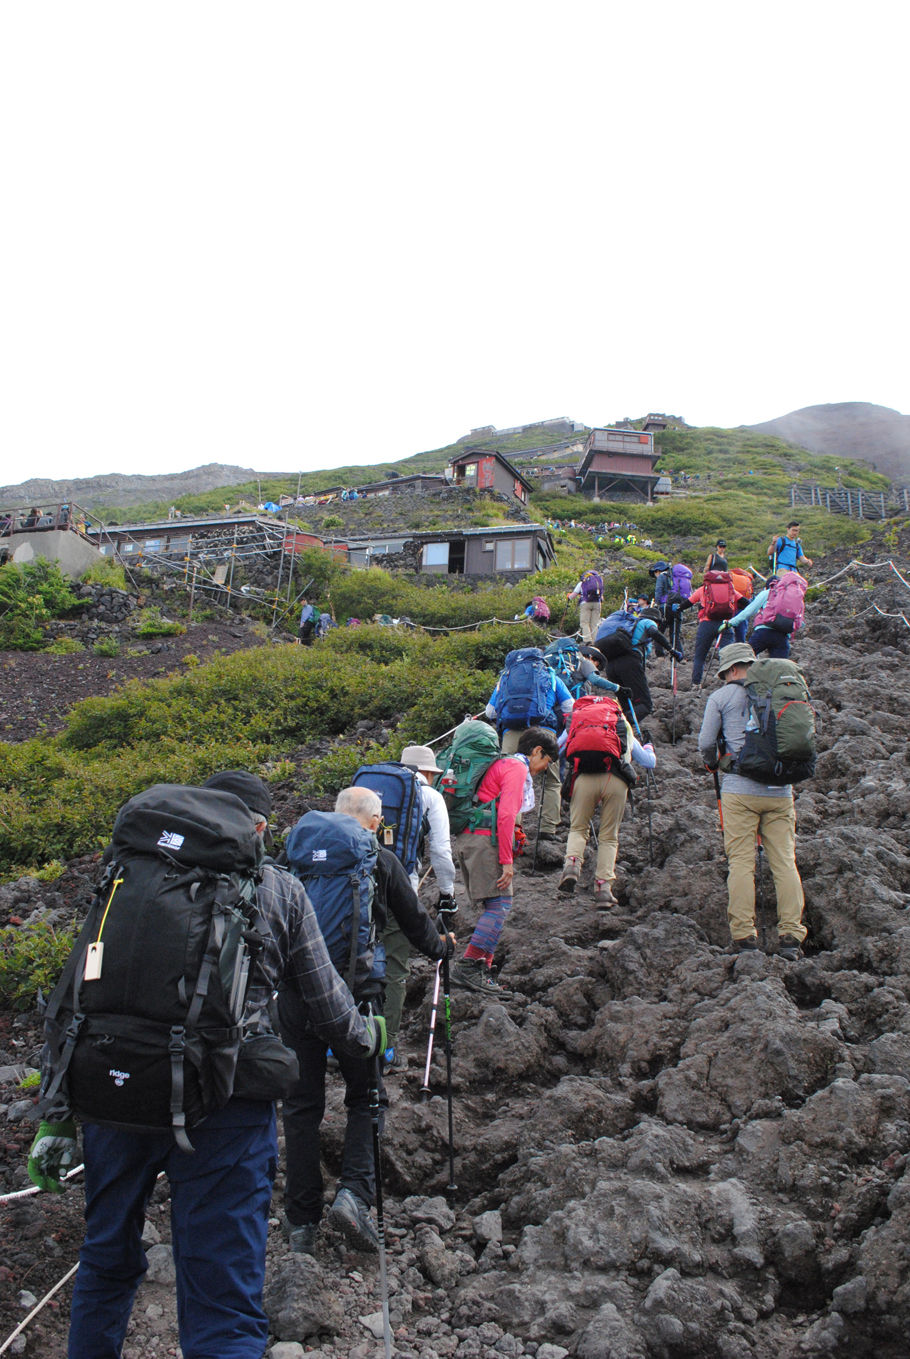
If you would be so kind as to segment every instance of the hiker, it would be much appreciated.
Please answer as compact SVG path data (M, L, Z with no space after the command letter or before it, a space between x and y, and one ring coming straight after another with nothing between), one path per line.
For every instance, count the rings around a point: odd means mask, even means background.
M631 635L623 630L618 630L613 634L602 639L598 647L604 659L607 679L618 686L618 699L624 715L634 725L635 719L642 720L653 712L653 703L645 668L645 657L641 649L633 645Z
M316 624L318 617L316 609L308 600L306 596L301 596L302 606L298 625L299 639L302 645L309 646L313 644Z
M801 564L811 567L814 562L805 555L799 536L800 521L789 521L785 535L779 535L771 540L768 550L768 557L771 562L772 574L779 574L784 571L795 570Z
M416 897L403 865L392 851L378 846L375 837L381 821L382 801L372 789L354 785L338 792L333 813L310 812L301 817L287 838L286 853L291 870L299 873L313 902L331 956L336 956L327 915L320 912L320 902L341 906L345 916L334 919L342 960L355 953L358 936L352 941L351 864L333 873L333 858L340 863L340 844L365 847L364 876L371 879L372 921L369 908L363 912L364 937L369 937L369 953L356 953L349 985L360 1008L383 1009L384 967L380 938L390 913L395 917L411 945L433 960L452 955L454 936L443 937ZM281 1035L297 1055L300 1075L282 1105L286 1150L285 1214L289 1241L293 1251L313 1255L323 1204L319 1129L324 1116L327 1045L324 1034L312 1026L310 1013L297 991L282 986L277 999ZM335 1197L327 1217L357 1250L378 1251L378 1233L369 1211L376 1197L370 1092L377 1089L381 1123L388 1102L377 1063L360 1054L352 1055L331 1045L345 1083L346 1123L342 1164ZM314 864L319 864L319 877L306 871Z
M531 726L518 735L517 753L493 760L478 784L475 799L480 806L492 804L483 824L472 826L456 835L455 852L469 899L483 908L463 957L452 970L451 984L498 998L510 995L492 976L491 971L495 950L512 903L512 883L514 871L513 843L517 817L535 807L534 778L559 762L557 738L552 731Z
M770 658L781 659L789 657L792 636L804 626L804 601L808 583L797 571L791 570L769 578L765 587L737 617L746 622L754 618L754 626L748 642L755 654L767 653Z
M605 693L614 695L618 693L620 686L607 678L602 672L606 666L606 661L602 653L595 647L584 646L579 648L579 658L576 672L584 686L590 686L583 691L588 693L592 689Z
M753 597L754 587L754 582L752 574L749 570L743 568L731 567L729 571L735 589L739 597L736 602L735 611L731 621L731 627L735 641L742 643L746 640L747 618L743 616L745 611Z
M718 539L712 552L709 553L702 571L703 576L707 571L728 571L728 561L726 555L726 542L722 539Z
M566 748L566 758L571 770L570 826L563 869L557 889L562 893L574 893L594 815L600 806L594 899L595 906L608 908L618 904L613 889L620 824L625 808L629 788L637 777L629 761L651 770L656 766L656 758L650 738L639 744L615 699L598 697L579 700L574 710Z
M693 655L692 684L697 687L701 683L707 658L713 643L719 639L719 647L725 647L735 641L731 620L735 613L740 596L736 590L729 572L726 567L722 570L712 569L706 572L701 586L690 594L690 601L698 606L697 627Z
M603 579L599 572L592 569L584 572L575 587L567 594L567 600L579 599L579 626L582 636L582 641L587 644L593 644L594 635L601 616L601 605L603 597Z
M728 861L728 919L733 945L738 952L758 949L755 919L755 871L756 837L760 837L760 851L766 854L775 885L780 955L789 961L798 960L807 931L802 922L804 902L802 885L795 861L795 811L792 786L761 783L734 772L723 772L720 800L724 846ZM698 741L700 755L709 769L716 771L723 761L730 765L743 749L748 731L749 702L745 687L756 659L748 644L736 643L725 648L720 658L718 675L723 685L708 697Z
M542 652L535 648L523 648L507 654L503 670L485 709L485 717L496 724L503 755L514 754L519 748L520 735L529 727L544 728L558 732L562 724L567 725L574 701L571 693L561 677L548 666ZM556 841L561 817L561 783L557 764L546 767L539 817L538 840Z
M545 600L539 596L535 596L526 606L524 610L523 616L534 622L545 623L550 622L550 610Z
M145 1211L160 1171L170 1179L172 1235L181 1353L191 1357L218 1355L220 1359L260 1359L270 1328L262 1305L269 1214L278 1153L274 1102L263 1098L234 1097L190 1129L192 1155L180 1149L173 1128L142 1132L86 1120L83 1126L86 1230L73 1290L68 1353L71 1359L116 1359L120 1355L136 1291L147 1267L142 1241ZM264 939L250 984L243 1015L263 1013L278 982L294 988L312 1024L334 1047L367 1061L384 1048L383 1021L359 1014L350 994L331 965L313 910L302 888L288 873L266 862L255 896ZM205 808L217 807L213 823L240 827L247 843L261 848L272 804L268 787L253 774L236 769L213 776L205 790L160 785L126 804L117 820L144 803L153 806L159 787L179 807L194 806L193 794L205 793ZM41 1188L59 1192L61 1171L76 1155L76 1128L65 1101L46 1111L30 1153L28 1176ZM169 816L166 797L160 817L145 814L154 827L150 844L169 834L169 857L180 852L176 821L192 837L198 824ZM148 859L151 873L172 872L160 853L126 859L127 870ZM105 931L113 929L117 900L113 888L105 912ZM146 1067L135 1078L146 1089ZM116 966L116 954L109 953L103 964Z
M439 893L436 913L456 912L457 908L454 893L456 872L452 856L449 817L444 797L430 782L444 771L438 768L432 749L426 746L405 746L401 753L400 763L414 771L419 782L423 816L427 825L426 846ZM386 958L386 979L384 1015L386 1021L388 1046L385 1054L383 1074L400 1070L405 1064L399 1049L398 1040L407 979L410 967L410 942L395 917L390 916L382 935ZM419 874L416 870L408 876L416 894L419 884Z

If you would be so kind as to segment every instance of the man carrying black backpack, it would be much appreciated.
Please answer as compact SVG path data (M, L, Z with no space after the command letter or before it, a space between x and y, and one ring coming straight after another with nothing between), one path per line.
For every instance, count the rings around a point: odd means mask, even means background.
M193 1152L182 1150L175 1129L137 1130L85 1120L83 1128L86 1232L72 1299L68 1359L119 1359L136 1291L147 1266L142 1241L145 1210L160 1170L170 1180L172 1244L176 1272L180 1343L185 1359L260 1359L270 1331L262 1306L268 1220L277 1156L275 1109L263 1079L256 1097L233 1095L197 1123L186 1122ZM178 885L195 871L178 857L194 839L204 813L214 835L207 843L217 848L219 828L233 827L259 864L271 805L270 791L259 778L243 770L214 775L204 790L161 784L127 803L119 815L113 840L136 806L152 834L152 851L123 859L128 869L104 887L106 905L97 938L77 956L82 992L104 979L107 987L118 978L125 946L117 921L118 900L140 902L125 880L146 859ZM359 1015L351 996L331 964L311 906L299 883L288 873L268 863L262 866L254 899L262 929L250 973L243 1014L262 1013L279 981L295 989L312 1025L338 1049L369 1059L383 1050L386 1036L381 1019ZM59 1192L62 1170L75 1156L76 1129L63 1085L45 1113L29 1157L29 1175L40 1188ZM145 1081L140 1053L135 1060L107 1072L113 1096ZM136 984L138 1011L157 1000ZM177 889L166 886L153 903L164 911L166 893ZM208 891L203 871L194 898ZM52 1068L44 1072L43 1091L55 1076ZM141 958L129 964L141 980ZM168 814L169 789L172 805L185 815ZM193 1074L184 1063L181 1078ZM116 1025L107 1046L117 1040Z

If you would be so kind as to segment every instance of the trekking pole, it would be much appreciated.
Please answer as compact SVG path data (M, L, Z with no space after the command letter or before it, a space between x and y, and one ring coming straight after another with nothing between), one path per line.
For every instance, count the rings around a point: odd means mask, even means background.
M760 833L756 834L756 845L758 888L757 897L759 930L760 942L763 949L767 951L769 939L769 933L767 917L765 906L764 871L763 863L764 859L763 846Z
M380 1119L379 1094L380 1074L380 1058L377 1053L373 1067L373 1080L370 1091L370 1104L373 1138L373 1147L379 1262L385 1359L391 1359L392 1352L391 1331L389 1308L389 1296L381 1173Z
M423 1084L420 1091L422 1101L428 1099L431 1093L429 1081L438 1010L438 1002L440 989L441 969L441 963L437 963L435 977L428 1038L428 1045Z
M451 1197L457 1190L454 1174L454 1129L452 1083L452 1055L449 957L448 951L442 960L443 994L444 998L446 1073L448 1115L448 1134L449 1180L446 1193Z
M647 789L649 794L647 807L648 815L648 846L649 866L653 866L652 804L653 798L657 791L656 782L653 778L652 771L646 768L645 772ZM639 725L631 698L628 698L628 705L639 740L643 744L641 729Z
M675 745L676 739L677 697L677 664L675 656L671 656L671 674L672 696L671 723L671 744Z
M716 769L712 770L715 788L719 819L721 833L723 836L723 819L720 782L718 771Z
M540 786L540 801L534 847L534 851L530 876L534 876L536 872L541 825L544 784L546 775L545 773L541 775Z
M636 733L640 743L644 745L642 734L631 698L627 700L629 710ZM658 792L655 778L651 769L645 769L646 784L650 787L653 783L654 792L656 796Z

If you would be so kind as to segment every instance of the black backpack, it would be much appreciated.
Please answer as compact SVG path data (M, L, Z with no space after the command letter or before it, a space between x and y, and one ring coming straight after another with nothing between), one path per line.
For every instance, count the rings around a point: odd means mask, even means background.
M41 1114L64 1105L84 1120L143 1132L171 1128L182 1150L193 1150L184 1132L237 1094L253 1098L277 1098L287 1087L294 1070L275 1073L279 1088L270 1091L239 1056L248 1038L254 1063L286 1053L271 1032L261 1006L247 1006L248 985L267 931L254 903L262 850L254 816L236 795L212 789L160 784L127 801L116 817L104 878L46 1009ZM264 1036L268 1052L255 1045Z

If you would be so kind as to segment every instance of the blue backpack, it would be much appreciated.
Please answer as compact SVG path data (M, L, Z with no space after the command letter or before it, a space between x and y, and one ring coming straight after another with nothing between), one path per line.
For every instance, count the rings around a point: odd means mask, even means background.
M553 726L553 707L555 696L555 677L540 648L523 648L507 653L493 701L500 729L524 729L537 725Z
M612 636L619 631L627 632L631 638L640 620L635 614L625 610L617 610L606 617L599 625L595 639L595 646L604 639Z
M581 657L575 639L571 637L561 637L549 644L544 652L544 657L550 667L564 682L574 698L585 692L584 682L578 679L577 672Z
M373 878L378 856L378 846L375 836L347 814L312 811L302 816L291 830L284 845L289 868L301 881L313 906L331 961L354 995L367 980L384 977L386 952L377 937L373 908L374 886Z
M420 843L426 829L420 782L413 770L398 762L384 762L359 767L352 780L352 785L364 786L376 792L382 801L382 820L377 835L380 843L394 852L409 874L417 870Z

